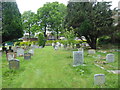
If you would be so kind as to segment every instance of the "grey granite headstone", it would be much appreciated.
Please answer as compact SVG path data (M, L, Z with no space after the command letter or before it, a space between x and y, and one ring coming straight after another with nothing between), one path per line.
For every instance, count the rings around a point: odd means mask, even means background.
M105 75L103 74L95 74L94 77L94 84L97 85L101 85L105 83Z
M7 60L10 61L8 60L13 60L15 56L14 57L14 53L7 53Z
M20 60L14 59L13 60L9 60L9 68L12 69L19 69L20 66L19 61Z
M108 63L114 62L114 54L107 54L106 57L107 64Z
M87 51L89 52L87 53L91 54L95 54L95 50L93 49L91 49Z
M83 51L73 51L73 66L78 66L83 64L84 62L84 60Z
M27 60L31 59L31 53L25 53L24 55L24 59Z
M24 56L24 49L20 48L18 48L17 51L17 56L22 56L20 55Z

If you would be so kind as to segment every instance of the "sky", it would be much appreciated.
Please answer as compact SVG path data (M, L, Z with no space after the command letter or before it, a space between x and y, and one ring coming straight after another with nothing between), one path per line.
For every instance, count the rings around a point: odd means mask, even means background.
M50 2L59 1L57 2L62 3L66 5L67 5L67 4L69 0L16 0L18 7L21 13L21 14L25 11L31 10L32 11L36 13L38 8L42 7L46 2ZM115 8L113 7L118 7L118 3L120 0L96 0L99 1L112 1L112 5L111 9Z

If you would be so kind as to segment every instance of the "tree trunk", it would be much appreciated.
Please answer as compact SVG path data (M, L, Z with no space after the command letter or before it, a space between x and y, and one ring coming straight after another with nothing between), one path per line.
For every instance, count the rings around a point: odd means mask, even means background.
M57 31L57 40L58 38L58 29Z
M96 42L97 38L96 37L88 36L90 37L86 36L84 37L87 39L87 43L90 45L91 49L96 49Z

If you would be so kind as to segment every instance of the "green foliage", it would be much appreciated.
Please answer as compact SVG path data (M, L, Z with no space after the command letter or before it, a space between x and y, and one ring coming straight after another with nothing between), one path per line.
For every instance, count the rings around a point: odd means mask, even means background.
M40 29L44 32L44 36L46 36L46 30L48 27L48 30L54 32L52 33L57 34L57 39L58 37L59 31L60 33L63 29L63 26L64 18L66 14L65 9L66 11L66 6L63 4L59 4L58 2L54 2L50 3L49 2L45 4L44 5L44 6L38 9L37 12L38 18L38 22L41 22L39 23Z
M24 30L29 33L29 38L32 31L32 35L33 34L40 28L36 25L37 23L37 16L34 12L30 11L25 11L22 15L22 22Z
M21 18L21 14L20 13L17 5L16 2L2 2L2 42L9 41L15 39L21 38L23 35L22 23Z
M44 36L41 32L38 36L38 44L39 46L43 46L44 48L45 44L46 41Z
M69 2L67 6L67 14L65 22L65 25L68 29L69 31L70 27L73 27L75 32L80 39L82 37L80 36L85 36L86 40L87 38L87 43L89 44L91 48L96 49L96 44L97 38L101 37L102 36L107 35L112 33L112 30L110 29L113 23L112 15L112 10L110 8L110 2L76 2L78 3L74 2Z
M33 45L37 44L37 41L32 41L22 42L18 41L20 42L15 42L14 45L17 46L26 46Z

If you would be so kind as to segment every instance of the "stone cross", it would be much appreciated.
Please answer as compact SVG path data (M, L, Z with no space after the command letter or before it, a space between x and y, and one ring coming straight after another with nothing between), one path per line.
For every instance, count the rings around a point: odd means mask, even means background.
M83 64L84 62L84 60L83 51L73 51L73 66L78 66Z
M114 54L107 54L106 57L107 64L108 63L114 62Z
M97 85L101 85L105 83L105 75L103 74L95 74L94 77L94 84Z
M19 61L20 60L14 59L10 60L9 61L9 68L12 69L19 69L20 66Z

